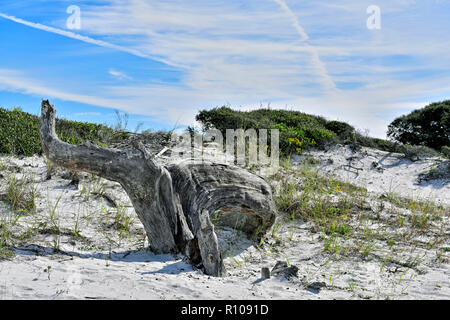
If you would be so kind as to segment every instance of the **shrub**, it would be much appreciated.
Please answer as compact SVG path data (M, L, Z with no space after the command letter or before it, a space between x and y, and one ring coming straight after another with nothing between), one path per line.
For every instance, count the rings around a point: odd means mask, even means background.
M221 131L225 137L226 129L242 129L246 130L252 128L257 130L262 129L278 129L280 133L280 151L286 155L294 151L299 151L303 148L314 146L321 146L331 139L336 137L336 133L326 127L327 121L322 117L310 115L296 111L280 110L262 109L246 112L233 110L227 107L222 107L209 110L203 110L198 113L196 120L202 123L203 129L207 130L213 127Z
M355 132L350 139L346 139L345 143L352 145L356 149L360 147L365 147L372 148L388 152L401 153L403 152L402 145L397 142L390 141L377 138L373 138L362 134L358 132Z
M334 133L341 138L344 139L351 137L354 132L355 132L355 128L352 126L344 122L336 121L330 121L325 124L326 128Z
M450 157L450 146L443 146L441 149L441 153L448 157Z
M450 145L450 100L441 102L433 103L421 109L415 110L409 114L400 117L394 120L388 127L388 137L404 144L427 146L436 150L441 150L442 147Z
M402 150L402 152L405 156L407 158L413 161L416 161L424 157L428 157L439 156L439 153L433 149L429 148L425 146L419 146L403 145L405 146L401 146Z
M24 112L19 108L16 107L11 110L0 108L0 153L30 156L34 154L42 154L42 148L39 134L40 122L40 117ZM88 140L94 143L98 143L109 144L110 137L121 140L125 138L122 133L116 135L113 129L103 125L90 123L72 121L60 119L56 119L56 131L60 139L71 144L81 144Z
M32 115L21 111L19 108L14 108L12 111L0 108L0 153L24 155L30 155L42 152L40 144L39 131L39 122L38 117Z

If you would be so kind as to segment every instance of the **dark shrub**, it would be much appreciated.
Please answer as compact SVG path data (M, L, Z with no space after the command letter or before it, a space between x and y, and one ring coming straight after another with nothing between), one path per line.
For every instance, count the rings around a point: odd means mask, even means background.
M39 133L40 121L40 117L21 111L19 107L12 110L0 108L0 153L5 154L14 154L18 155L31 156L35 154L42 154L42 148ZM116 139L123 139L122 135L117 137L112 129L104 125L56 119L56 130L60 139L71 144L81 144L88 140L94 143L99 143L106 144L110 141L105 141L105 137L112 137Z
M225 137L226 129L242 129L246 130L252 128L257 130L262 129L278 129L280 132L280 151L285 155L309 146L320 146L336 136L334 132L326 127L327 120L322 117L310 115L296 111L281 110L261 109L246 112L233 110L227 107L223 107L200 111L196 117L197 121L201 122L204 130L214 127L221 131ZM270 140L270 130L268 139Z
M388 126L388 137L404 144L406 144L426 146L440 151L442 147L450 145L450 100L449 100L437 103L433 103L421 109L415 110L409 114L396 119Z
M441 153L448 157L450 157L450 146L445 146L441 148Z
M344 122L336 121L330 121L325 124L326 128L334 133L341 138L344 139L351 137L354 132L355 132L355 128L352 126Z

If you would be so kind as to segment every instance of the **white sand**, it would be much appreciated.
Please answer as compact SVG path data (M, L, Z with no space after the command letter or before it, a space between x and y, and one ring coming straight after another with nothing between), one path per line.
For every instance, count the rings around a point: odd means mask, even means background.
M155 255L145 250L145 233L126 195L118 184L106 181L90 182L88 177L81 181L78 189L73 186L67 186L69 182L56 175L49 181L45 180L46 165L41 157L23 158L1 157L1 162L7 167L16 166L23 171L14 175L20 178L34 173L34 185L38 191L36 215L24 215L11 227L14 232L25 235L34 227L41 231L34 233L33 238L24 237L12 259L0 261L0 299L363 299L450 299L450 271L447 251L437 261L436 256L441 248L450 246L449 240L448 217L443 218L446 225L444 241L430 251L421 247L407 248L398 244L396 260L420 259L416 267L412 268L390 263L384 264L374 256L385 258L390 253L382 242L375 244L377 248L372 259L363 259L358 256L335 260L323 252L324 244L319 233L310 232L311 224L297 221L281 223L279 230L268 236L264 246L258 248L237 231L225 229L216 230L226 257L227 276L223 278L207 277L178 257L167 255ZM392 192L419 199L432 199L441 203L450 204L450 181L435 181L425 184L415 184L416 176L432 165L434 160L411 162L379 151L364 149L362 153L354 154L347 148L337 147L327 152L315 151L308 154L320 160L319 168L324 174L336 176L366 187L375 200L380 193ZM124 205L120 212L132 218L129 237L112 227L118 211L104 198L90 194L88 199L86 189L97 190L104 184L108 185L107 192ZM288 280L280 276L261 280L261 267L273 267L278 260L287 261L299 268L299 277ZM346 169L349 156L357 156L352 165L363 169L357 174ZM62 237L43 231L56 225L62 230ZM323 282L327 286L319 290L308 289L308 283ZM10 213L7 205L0 201L0 215L7 218ZM384 169L382 173L370 167L373 161L378 161ZM0 194L6 191L6 179L1 177ZM57 202L56 215L51 219L51 212ZM82 238L73 237L73 230L77 230ZM295 159L293 166L297 166L302 157ZM6 177L9 171L2 170L2 174ZM327 159L333 159L333 164L328 163ZM56 253L53 247L60 247Z
M385 194L391 192L409 198L435 201L443 204L450 205L450 184L448 180L435 180L427 182L418 183L418 178L419 174L426 172L435 166L442 159L436 158L423 159L415 162L405 159L403 155L399 154L384 152L376 149L364 148L359 152L355 153L348 147L344 147L338 145L327 151L311 151L304 155L293 157L293 162L297 163L310 156L320 160L319 168L324 174L338 177L341 179L366 188L372 193ZM371 164L375 162L379 164L380 169L373 168ZM333 163L327 162L330 158Z

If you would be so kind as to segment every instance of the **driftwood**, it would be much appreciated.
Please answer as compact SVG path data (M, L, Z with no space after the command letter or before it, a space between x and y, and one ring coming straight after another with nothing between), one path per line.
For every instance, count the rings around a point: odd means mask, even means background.
M270 187L263 179L237 167L192 160L186 160L178 164L165 167L155 162L142 143L135 141L133 150L119 150L104 148L88 143L84 145L71 145L58 139L55 130L55 110L48 100L43 100L42 107L40 135L44 152L48 159L57 165L73 170L88 172L113 181L119 182L127 193L140 220L144 225L148 238L150 249L156 253L183 253L193 265L202 266L206 274L216 276L224 276L225 270L217 239L210 216L220 214L225 225L238 226L248 234L257 233L262 234L273 225L275 218L275 208Z

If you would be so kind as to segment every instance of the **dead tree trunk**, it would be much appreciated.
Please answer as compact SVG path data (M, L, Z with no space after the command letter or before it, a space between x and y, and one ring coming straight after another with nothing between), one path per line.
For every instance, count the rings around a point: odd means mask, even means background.
M242 229L248 233L259 231L263 233L272 226L275 219L275 208L270 187L263 179L237 167L189 160L167 168L156 163L145 149L142 143L136 142L133 150L117 150L104 148L88 143L84 145L71 145L58 139L55 130L55 108L45 99L42 104L40 135L44 154L54 163L68 169L88 172L113 181L119 182L127 193L139 218L144 226L148 237L150 249L156 253L183 253L194 265L202 265L206 274L216 276L223 276L225 272L223 261L210 215L220 212L224 215L224 221L232 226L238 221Z

